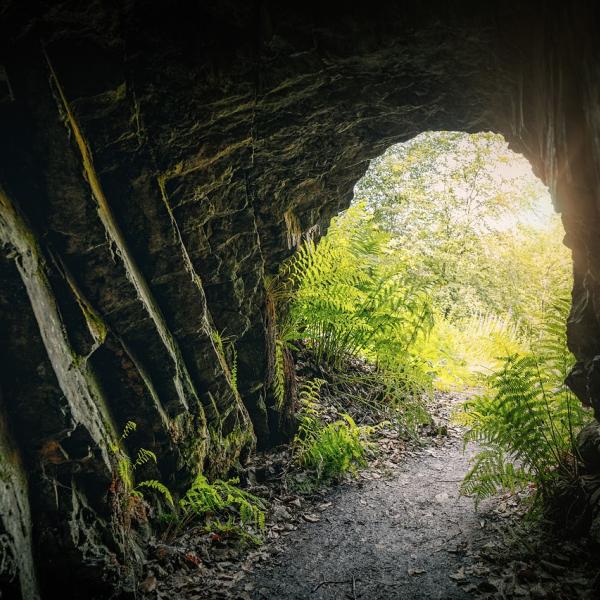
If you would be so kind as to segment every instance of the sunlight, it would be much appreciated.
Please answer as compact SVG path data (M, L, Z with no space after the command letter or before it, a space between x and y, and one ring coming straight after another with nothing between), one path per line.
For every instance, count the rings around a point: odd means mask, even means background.
M425 132L403 144L392 146L384 154L372 161L370 172L387 171L388 177L366 175L355 187L355 198L359 201L365 199L373 209L382 198L396 197L399 205L405 197L427 194L451 213L454 220L479 231L513 229L521 225L536 228L551 228L555 218L549 191L533 173L530 164L523 156L510 150L502 135L490 133L470 134L458 132ZM362 194L368 188L369 194Z
M436 317L428 335L415 339L415 353L430 364L437 386L448 388L473 383L475 377L498 368L498 358L523 348L523 331L536 327L543 309L557 290L567 290L571 280L568 249L562 245L562 226L559 215L554 211L549 191L534 174L527 159L510 150L503 136L489 132L476 134L441 131L423 133L405 143L393 146L372 162L368 171L355 187L355 211L364 210L364 218L372 220L372 225L388 235L388 251L400 261L411 278L419 277L419 287L425 286ZM342 217L348 232L358 227L350 211Z

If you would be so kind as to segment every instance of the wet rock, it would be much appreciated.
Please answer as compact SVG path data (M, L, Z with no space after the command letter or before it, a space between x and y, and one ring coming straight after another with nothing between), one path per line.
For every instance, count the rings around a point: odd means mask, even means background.
M594 472L600 472L600 423L594 421L586 425L579 433L577 439L577 445L580 457L587 468Z

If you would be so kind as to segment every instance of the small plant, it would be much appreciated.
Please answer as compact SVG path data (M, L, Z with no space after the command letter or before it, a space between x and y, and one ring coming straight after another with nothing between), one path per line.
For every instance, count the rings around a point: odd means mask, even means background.
M137 429L136 423L132 421L128 421L125 426L122 434L117 442L112 444L110 448L117 460L117 472L123 487L124 496L131 498L143 499L143 489L152 490L162 496L170 506L174 507L174 502L171 494L168 488L158 480L146 480L136 483L135 480L135 472L137 468L151 461L157 464L157 458L154 452L141 447L137 453L135 460L131 460L124 448L123 443L131 433Z
M300 393L301 408L298 432L294 440L295 459L299 465L314 472L317 481L325 481L335 479L348 472L355 472L357 468L366 464L366 456L369 449L368 437L373 433L375 427L358 426L349 415L343 414L341 419L329 424L323 423L321 409L318 403L320 390L325 381L316 379L306 383Z
M260 537L265 527L265 502L256 496L239 488L239 479L219 480L209 482L203 474L198 474L192 485L179 502L180 514L176 527L177 532L188 526L194 521L201 521L203 529L221 535L230 535L234 534L242 540L256 544L262 543Z
M238 385L237 376L238 372L237 359L237 352L234 344L230 339L225 337L217 331L213 329L211 336L216 349L221 366L228 377L232 388L235 393L238 394ZM231 357L231 364L227 361L228 350Z

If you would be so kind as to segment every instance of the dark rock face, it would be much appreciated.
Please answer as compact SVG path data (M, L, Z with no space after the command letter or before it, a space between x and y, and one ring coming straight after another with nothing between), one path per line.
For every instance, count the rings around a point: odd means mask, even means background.
M10 0L0 8L0 241L0 343L3 351L0 372L0 533L10 570L0 575L1 586L26 598L51 597L56 585L67 598L72 590L102 597L124 571L126 548L111 492L116 462L109 448L130 419L139 427L125 442L133 455L140 446L155 451L160 460L143 475L181 491L200 468L213 475L227 473L258 443L265 446L289 435L291 404L279 415L269 389L272 339L265 280L292 251L300 232L326 227L330 217L350 203L353 187L374 156L424 130L498 130L532 161L539 175L551 186L573 250L575 285L569 332L571 347L579 360L570 383L584 401L600 408L598 367L600 299L599 215L597 205L600 117L595 8L584 3L552 13L544 4L526 9L504 3L494 13L402 8L393 2L344 11L304 2L295 9L278 2L129 2L58 3L36 12ZM235 345L237 368L229 343L221 344L215 331Z

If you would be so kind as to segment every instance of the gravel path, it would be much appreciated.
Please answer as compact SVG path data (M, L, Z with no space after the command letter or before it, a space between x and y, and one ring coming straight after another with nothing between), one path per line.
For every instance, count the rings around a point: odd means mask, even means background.
M245 590L253 598L278 600L307 598L322 599L345 598L386 599L459 599L472 597L456 584L464 578L462 569L472 563L470 547L486 537L482 527L486 522L475 512L472 500L459 496L458 486L468 467L468 456L463 453L461 441L456 437L448 437L443 444L415 452L388 477L375 478L337 489L329 499L332 505L322 512L318 523L306 523L288 535L273 561L245 579Z
M599 551L589 540L557 538L543 523L526 525L520 518L517 498L509 495L485 502L476 510L471 499L459 496L459 485L467 471L474 447L463 453L462 430L448 422L447 414L462 398L455 395L440 395L435 412L436 426L423 433L421 448L411 450L391 432L378 440L380 452L358 478L320 491L309 499L290 494L286 485L282 490L277 468L271 474L279 484L264 484L250 490L262 490L270 499L266 544L247 553L226 541L212 543L212 538L190 531L171 545L158 544L146 578L140 585L143 597L153 600L290 600L294 599L405 600L505 600L514 598L530 600L596 600L600 598ZM274 453L258 464L280 465Z

